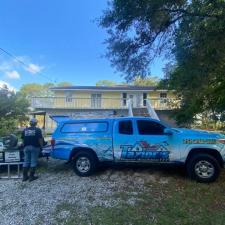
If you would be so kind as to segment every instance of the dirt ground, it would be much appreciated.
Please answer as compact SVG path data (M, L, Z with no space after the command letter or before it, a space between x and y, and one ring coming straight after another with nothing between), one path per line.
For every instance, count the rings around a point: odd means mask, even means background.
M174 191L182 193L182 188L199 185L195 182L189 180L181 168L166 168L130 166L128 167L101 167L97 173L93 176L85 178L78 177L72 170L71 165L67 165L62 161L51 159L48 164L42 158L38 171L39 179L32 182L23 182L20 180L0 180L0 225L11 225L56 224L120 224L160 224L159 213L156 209L160 209L160 205L164 200L168 200L168 196ZM144 208L139 213L137 207ZM205 187L200 184L200 187Z

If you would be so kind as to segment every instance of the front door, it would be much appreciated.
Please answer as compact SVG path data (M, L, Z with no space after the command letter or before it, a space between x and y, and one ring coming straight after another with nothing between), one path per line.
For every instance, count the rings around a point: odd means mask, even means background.
M130 99L132 104L132 107L135 107L133 108L137 107L137 95L132 93L133 94L128 94L128 99Z
M97 109L101 108L101 99L102 95L100 94L92 94L91 97L91 107L94 108L99 108Z
M174 135L169 135L164 133L164 129L167 128L159 122L153 120L147 119L136 119L135 122L136 129L137 133L136 138L136 149L140 149L138 150L141 151L136 153L136 159L139 160L164 163L164 162L179 161L180 159L180 152L178 146L178 144L176 144L176 140L174 139Z

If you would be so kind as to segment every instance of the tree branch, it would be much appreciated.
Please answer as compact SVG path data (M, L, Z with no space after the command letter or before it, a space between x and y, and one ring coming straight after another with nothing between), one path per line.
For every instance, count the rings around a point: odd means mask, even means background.
M186 16L201 17L215 18L219 19L223 17L219 15L207 14L200 13L194 12L190 12L184 9L177 9L161 8L163 9L159 9L159 11L165 11L173 13L179 13L186 14Z

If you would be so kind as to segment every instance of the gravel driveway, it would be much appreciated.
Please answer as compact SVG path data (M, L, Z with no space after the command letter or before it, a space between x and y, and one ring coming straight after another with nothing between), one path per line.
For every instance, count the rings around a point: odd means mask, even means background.
M38 173L41 177L37 180L32 182L21 182L21 180L0 180L0 225L19 225L48 224L59 224L58 221L65 221L59 223L63 224L69 217L71 213L69 209L70 205L78 211L80 217L88 217L88 210L92 207L98 206L111 207L115 206L123 200L127 204L134 205L138 199L138 194L142 192L145 188L145 183L157 182L164 184L169 183L169 178L159 176L157 172L150 169L134 169L130 168L124 169L106 169L97 173L95 176L84 178L78 177L71 169L71 165L66 165L61 161L51 159L48 164L43 160L41 160ZM120 197L119 193L125 193L130 197L125 200Z

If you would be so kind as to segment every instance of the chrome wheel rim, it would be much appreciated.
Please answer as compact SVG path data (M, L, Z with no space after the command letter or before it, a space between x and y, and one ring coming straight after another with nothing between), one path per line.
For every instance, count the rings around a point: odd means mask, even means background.
M89 159L86 157L80 157L76 162L76 166L79 172L84 173L89 171L90 167L91 164Z
M209 162L204 160L199 161L197 164L196 162L195 168L195 172L199 177L204 178L209 178L213 176L215 169L212 163Z

